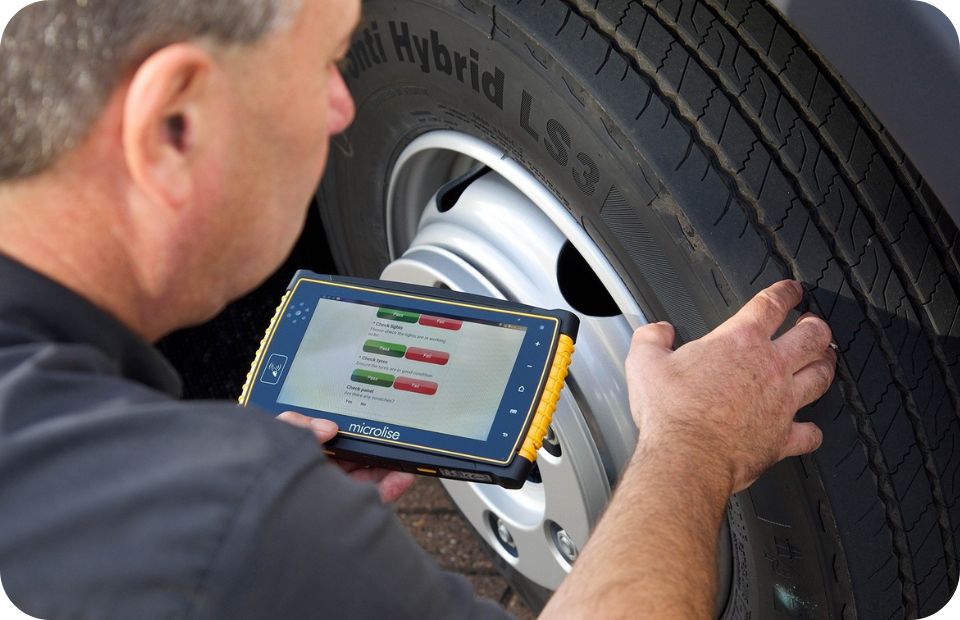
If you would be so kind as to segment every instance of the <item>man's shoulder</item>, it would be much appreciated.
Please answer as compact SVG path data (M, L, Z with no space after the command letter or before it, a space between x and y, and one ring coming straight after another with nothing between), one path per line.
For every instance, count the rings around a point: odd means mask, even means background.
M170 450L187 451L196 459L222 458L231 451L250 460L288 452L291 443L311 444L303 432L290 428L257 409L245 409L231 401L184 401L154 386L122 376L115 360L94 347L82 344L43 342L26 342L12 346L0 343L0 444L38 441L45 436L69 436L83 440L83 444L122 444L123 448L136 445L148 450L139 456L149 456L155 449L158 456ZM153 439L161 432L166 439L159 444ZM112 433L121 433L122 443ZM228 446L237 450L224 450Z
M164 392L118 375L113 361L96 349L74 344L26 343L0 347L0 496L0 569L11 595L20 587L33 592L46 591L69 600L74 593L104 592L103 609L119 603L146 578L155 583L155 595L138 593L137 605L156 612L148 616L176 615L170 606L181 600L169 593L193 589L208 566L228 526L254 486L279 486L323 457L311 435L277 421L262 412L244 409L227 402L181 401Z

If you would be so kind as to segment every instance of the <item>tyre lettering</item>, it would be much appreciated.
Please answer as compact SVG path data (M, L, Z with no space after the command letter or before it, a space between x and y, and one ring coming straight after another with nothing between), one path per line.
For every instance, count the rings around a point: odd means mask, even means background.
M496 69L494 74L487 72L483 72L482 83L483 93L488 100L502 110L503 108L503 99L505 75L501 70Z
M521 96L521 110L520 125L535 141L539 142L539 134L530 126L530 114L532 106L532 96L524 89Z
M434 65L438 71L447 75L451 75L453 70L453 66L449 49L439 41L439 36L436 31L431 30L431 46L433 53Z
M359 77L360 73L375 65L379 65L388 61L377 21L372 21L369 27L365 28L362 34L348 52L344 69L353 78Z
M358 33L349 51L343 69L354 80L371 68L389 62L410 63L426 75L434 73L455 79L503 111L507 81L505 72L496 66L485 68L481 52L469 47L465 54L446 44L437 30L428 30L426 36L415 33L405 21L390 20L385 31L389 31L389 37L382 35L378 22L372 21ZM569 173L579 190L586 196L594 196L600 181L600 169L595 159L590 155L575 148L569 130L557 119L537 116L537 103L533 95L523 88L521 92L520 126L560 167L570 169Z
M547 150L551 157L559 164L565 168L569 162L569 149L571 145L571 141L569 133L563 125L558 121L554 119L548 119L546 127L546 131L549 141L544 141Z
M478 92L480 85L478 72L479 74L479 54L475 49L470 49L469 53L471 61L470 63L471 77L471 83L473 90Z
M462 83L464 82L464 72L466 68L467 64L467 59L463 56L459 54L456 54L455 59L456 68L457 80Z
M399 27L399 31L396 22L391 21L389 24L390 33L393 41L397 57L401 62L409 59L409 62L414 62L414 59L411 36L408 25L404 22L400 22ZM403 51L406 50L406 58Z
M581 170L574 169L573 174L574 180L579 189L587 195L592 196L595 192L597 184L600 180L599 169L594 160L585 153L582 152L577 154L577 159L585 168Z
M420 69L425 74L430 74L429 49L429 42L425 39L414 36L412 38L414 47L418 57Z
M426 75L433 71L455 78L461 83L469 86L475 93L483 95L488 101L503 111L506 75L498 66L490 70L483 68L480 52L470 47L466 56L457 51L453 51L441 40L438 31L430 30L427 37L412 34L409 25L405 22L389 21L390 36L397 61L415 64ZM347 69L352 77L356 78L364 71L377 63L371 52L377 45L379 34L371 31L375 25L371 24L369 32L365 32L355 40L348 55Z
M548 118L545 125L545 137L541 140L537 125L536 103L534 97L524 89L521 93L520 120L520 127L543 147L556 163L565 168L571 167L570 155L573 150L571 135L565 126L558 119ZM574 157L580 166L575 165L571 171L572 178L580 191L588 197L595 194L601 178L599 167L594 158L579 150Z

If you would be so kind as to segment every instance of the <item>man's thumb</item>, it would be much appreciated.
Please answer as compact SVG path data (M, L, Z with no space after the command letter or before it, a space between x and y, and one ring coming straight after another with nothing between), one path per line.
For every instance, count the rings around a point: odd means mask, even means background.
M318 440L322 443L325 443L335 438L338 432L338 427L336 423L325 419L315 418L310 420L310 426Z
M822 443L823 437L822 432L816 424L811 422L793 422L787 439L786 444L783 448L781 458L804 455L812 452L819 448Z
M660 322L658 323L645 325L637 329L634 333L632 341L632 346L645 345L652 345L672 350L675 338L675 331L672 325L666 322Z

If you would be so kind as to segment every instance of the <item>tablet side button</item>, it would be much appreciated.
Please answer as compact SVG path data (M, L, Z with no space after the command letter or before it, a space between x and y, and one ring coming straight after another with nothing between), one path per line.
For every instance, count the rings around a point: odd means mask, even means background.
M558 346L545 388L527 436L519 452L521 456L532 462L536 462L537 454L547 433L566 378L574 349L574 342L568 335L561 335Z

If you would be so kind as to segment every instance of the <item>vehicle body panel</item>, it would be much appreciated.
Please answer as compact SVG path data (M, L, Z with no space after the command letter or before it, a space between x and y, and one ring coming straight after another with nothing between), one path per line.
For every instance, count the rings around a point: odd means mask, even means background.
M934 0L929 3L913 0L771 0L824 58L842 75L909 157L955 222L960 226L960 182L954 150L960 141L960 44L958 39L960 4L954 0Z

